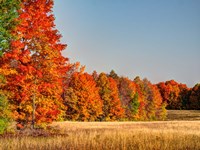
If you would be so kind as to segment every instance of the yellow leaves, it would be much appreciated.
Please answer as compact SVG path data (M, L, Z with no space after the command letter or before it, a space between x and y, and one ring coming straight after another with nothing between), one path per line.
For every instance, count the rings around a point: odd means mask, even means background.
M33 108L32 105L26 105L25 107L26 111L30 114L33 112Z
M18 72L14 69L6 69L0 68L0 74L7 76L8 75L18 74Z

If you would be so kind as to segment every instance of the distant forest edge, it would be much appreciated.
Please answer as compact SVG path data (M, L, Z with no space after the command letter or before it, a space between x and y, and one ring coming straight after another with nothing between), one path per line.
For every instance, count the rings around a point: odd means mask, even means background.
M139 120L164 120L166 117L166 109L200 109L200 84L195 85L192 89L183 84L178 83L173 80L156 84L153 84L146 79L141 80L138 76L133 81L128 78L119 76L113 71L108 74L102 73L98 74L95 70L92 75L84 72L84 67L81 67L79 63L71 64L68 58L62 56L61 52L66 48L65 44L60 43L61 36L55 26L54 21L55 19L52 10L54 4L53 0L45 1L47 0L0 0L0 134L6 131L9 122L15 121L18 129L26 127L44 127L53 121L67 120L80 121L116 121Z

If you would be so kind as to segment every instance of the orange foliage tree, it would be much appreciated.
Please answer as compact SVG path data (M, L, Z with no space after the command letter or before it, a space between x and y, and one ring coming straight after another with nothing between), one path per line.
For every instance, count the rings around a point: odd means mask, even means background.
M117 85L114 79L113 79L109 77L104 73L101 73L98 78L96 82L97 82L97 86L99 87L99 94L103 102L103 115L101 116L101 120L105 121L109 121L118 120L124 117L124 110L121 105L121 102L119 98Z
M151 82L146 79L142 80L138 77L134 79L134 82L138 85L137 88L139 88L138 90L142 99L142 104L139 109L141 109L140 115L143 120L154 120L161 119L161 120L165 118L166 114L165 105L167 105L163 102L162 97L158 89L155 85L151 84Z
M162 82L158 83L157 86L158 87L161 94L163 98L163 99L167 104L167 109L186 109L188 105L189 95L189 93L190 89L184 84L180 84L173 80L169 80L171 81Z
M144 86L143 82L138 75L136 78L135 76L134 82L136 86L136 90L138 94L138 98L139 104L140 104L138 109L138 113L140 120L147 120L147 115L145 107L147 102L145 98L144 91Z
M61 95L63 91L62 85L63 77L69 68L66 66L67 59L62 56L61 51L67 46L60 43L61 36L55 28L54 19L52 12L53 0L45 1L47 0L21 0L21 7L18 11L19 15L18 20L20 22L12 32L12 33L15 38L11 43L10 48L3 56L1 68L5 70L2 74L7 78L7 83L5 89L12 92L12 97L10 100L16 121L21 124L29 124L30 122L40 124L53 121L58 118L61 113L62 100Z
M72 75L68 88L65 93L64 103L66 107L66 120L88 121L94 121L99 119L100 115L102 115L102 101L99 95L98 91L99 91L96 85L94 78L90 75L86 73L81 73L77 72Z

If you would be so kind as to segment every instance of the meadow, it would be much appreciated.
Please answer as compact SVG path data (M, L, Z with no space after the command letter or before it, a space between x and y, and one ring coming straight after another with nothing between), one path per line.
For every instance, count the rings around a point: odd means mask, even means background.
M188 120L188 115L193 116L200 116L200 111L188 111L183 113L180 111L168 111L168 121L135 122L55 122L48 127L48 131L23 131L23 134L19 132L17 135L8 135L0 137L0 149L6 150L11 149L15 150L20 149L27 149L52 150L56 149L83 150L97 149L114 150L129 150L131 149L142 150L146 149L151 150L175 150L179 149L190 150L200 150L200 120L198 120L198 117L194 117L193 120ZM175 119L173 114L177 114ZM185 114L186 118L182 114ZM178 116L181 116L181 120Z

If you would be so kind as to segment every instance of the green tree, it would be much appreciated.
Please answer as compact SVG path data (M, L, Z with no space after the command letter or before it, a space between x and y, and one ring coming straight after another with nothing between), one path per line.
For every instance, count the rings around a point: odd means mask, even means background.
M137 91L134 95L131 95L130 108L131 112L133 116L137 114L138 113L138 109L140 104L138 100L139 95L138 95Z
M12 32L15 27L17 23L16 18L18 17L18 13L19 5L20 4L19 0L0 0L0 134L2 134L6 129L11 119L11 113L9 107L9 103L7 98L8 94L5 94L6 92L2 90L2 86L4 86L6 82L5 76L2 75L2 72L6 72L5 70L1 68L2 61L2 57L4 53L10 50L10 43L14 38L12 34Z
M0 91L0 134L3 134L4 132L7 128L10 122L11 118L11 113L9 109L9 104L7 98L3 93L4 92Z
M3 134L4 132L7 128L11 120L11 112L9 107L10 107L7 97L9 96L8 93L7 93L4 91L0 89L0 134ZM3 84L5 84L5 78L2 76L0 76L0 87Z
M18 17L18 13L17 11L19 7L19 0L0 0L0 56L6 51L8 51L10 47L10 42L13 38L13 34L12 36L11 32L15 27L17 23L16 18Z

